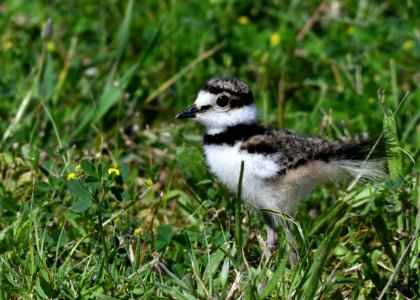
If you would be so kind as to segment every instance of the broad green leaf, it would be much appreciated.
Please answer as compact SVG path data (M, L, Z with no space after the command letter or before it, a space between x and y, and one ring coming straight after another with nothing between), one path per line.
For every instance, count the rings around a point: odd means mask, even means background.
M85 179L85 183L91 193L93 194L98 190L100 189L102 185L100 179L96 177L90 176L89 176Z
M72 179L67 182L68 188L68 189L73 196L78 199L89 199L90 195L88 191L87 191L85 187L84 188L80 182L80 181Z
M212 254L204 272L204 278L213 277L216 272L218 269L220 264L226 256L225 251L224 251L219 248ZM211 274L210 272L211 270Z
M100 179L96 177L92 176L88 176L85 180L86 183L100 183Z
M95 168L91 163L89 160L85 159L84 158L81 162L81 166L84 171L89 175L95 177L98 175Z
M89 209L92 205L92 201L89 199L80 199L82 200L77 200L73 203L72 207L71 207L74 212L78 213L82 213Z
M37 190L41 192L47 192L51 190L51 189L50 185L46 182L41 182L43 181L39 182L36 185Z
M98 174L100 178L102 178L106 176L107 176L107 166L101 163L99 163L97 170L98 168Z
M157 228L156 247L157 249L161 249L168 245L171 240L173 235L173 231L172 226L168 225L162 225Z
M80 213L85 211L91 207L92 205L92 201L90 198L90 194L82 184L77 180L72 180L68 181L68 188L71 193L75 198L75 200L72 206L72 210L77 213Z
M127 165L124 164L119 167L119 168L121 176L124 181L127 180L127 179L129 175L129 171L130 171Z

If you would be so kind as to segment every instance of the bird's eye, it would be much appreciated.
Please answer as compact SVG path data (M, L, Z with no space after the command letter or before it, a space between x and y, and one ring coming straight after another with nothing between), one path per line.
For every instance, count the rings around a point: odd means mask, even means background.
M225 96L226 95L222 95L217 98L216 103L219 107L226 107L224 106L228 105L229 101L229 97Z

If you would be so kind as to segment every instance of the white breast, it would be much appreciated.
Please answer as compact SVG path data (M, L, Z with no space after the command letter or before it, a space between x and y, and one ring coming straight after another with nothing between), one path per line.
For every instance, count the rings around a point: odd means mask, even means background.
M268 156L260 154L251 154L245 151L240 150L241 142L237 142L234 146L222 145L205 145L204 150L209 167L211 171L232 193L236 193L240 174L241 161L244 161L244 171L242 189L242 198L251 205L258 208L270 208L267 202L275 202L268 199L273 198L275 193L272 189L272 185L267 182L278 175L279 167L275 160L275 155ZM272 210L276 207L271 207Z

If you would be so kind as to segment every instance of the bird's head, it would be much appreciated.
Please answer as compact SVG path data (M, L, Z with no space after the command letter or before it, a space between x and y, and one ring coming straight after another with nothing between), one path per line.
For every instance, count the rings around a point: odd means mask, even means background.
M248 86L244 82L232 78L223 77L215 79L209 80L199 92L193 105L177 114L176 118L179 119L193 118L205 126L209 134L219 133L229 127L241 124L253 124L257 122L258 116L258 111L253 101L253 97L252 92Z

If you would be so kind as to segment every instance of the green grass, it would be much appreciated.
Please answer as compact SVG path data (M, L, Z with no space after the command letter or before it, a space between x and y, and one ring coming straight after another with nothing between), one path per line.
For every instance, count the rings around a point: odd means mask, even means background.
M271 3L250 1L77 1L5 0L0 6L0 299L149 299L166 298L189 299L414 299L420 297L419 255L420 199L419 165L420 145L420 100L419 77L420 53L418 4L414 1L327 1L318 14L319 1L275 1ZM299 265L290 267L284 233L279 230L281 247L268 263L264 260L263 226L258 216L242 205L209 175L200 150L201 128L197 124L174 121L175 113L190 104L204 81L222 73L235 76L251 84L264 124L289 128L308 135L322 134L334 138L366 132L378 135L384 132L394 140L393 156L389 159L390 175L384 182L334 185L318 188L299 208L293 230L299 242ZM53 31L42 30L50 17ZM307 23L311 16L316 16L313 24Z

